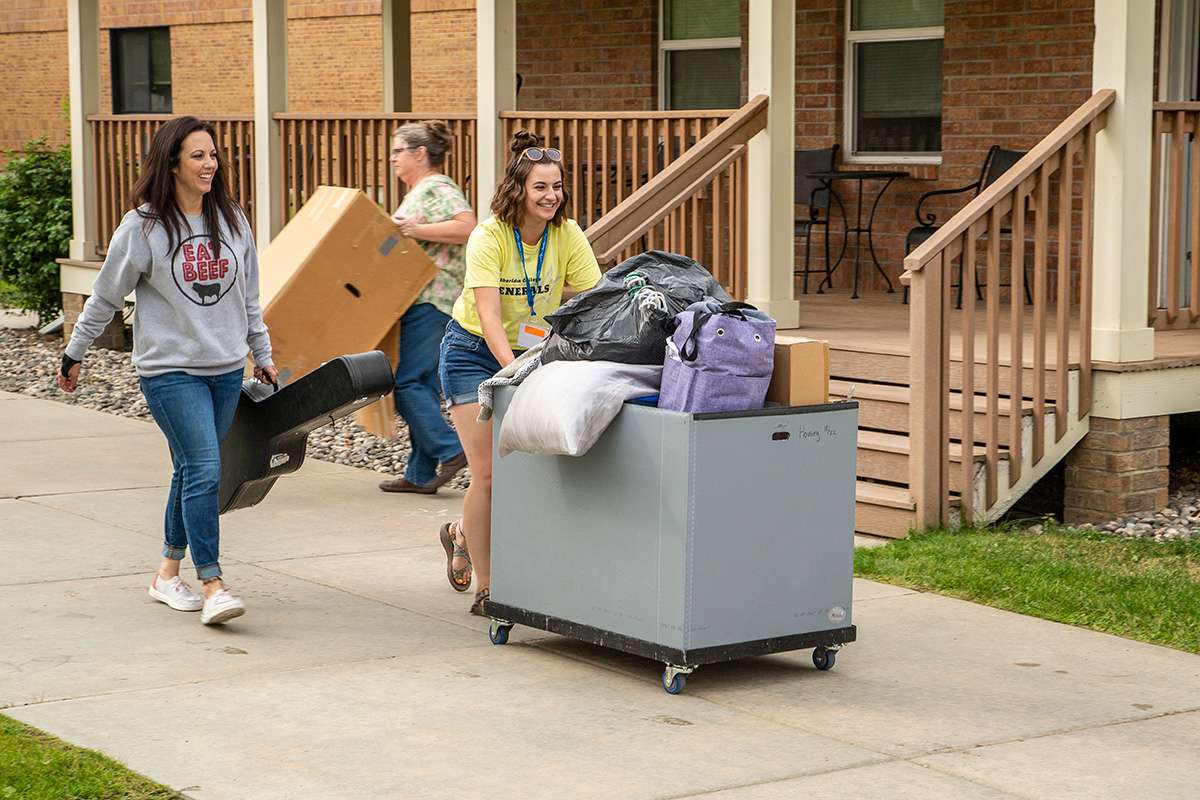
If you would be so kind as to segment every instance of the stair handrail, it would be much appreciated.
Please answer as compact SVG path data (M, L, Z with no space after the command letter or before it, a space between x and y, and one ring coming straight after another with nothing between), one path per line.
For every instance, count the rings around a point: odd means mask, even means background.
M1023 352L1026 209L1035 213L1033 293L1032 462L1036 466L1043 453L1042 429L1048 408L1045 383L1047 280L1050 174L1058 173L1059 220L1058 275L1070 275L1075 156L1082 156L1082 219L1079 254L1080 272L1078 420L1091 409L1091 260L1096 134L1104 128L1117 92L1105 88L1095 93L1025 155L904 259L903 282L911 286L910 327L910 492L916 507L915 525L918 530L950 524L949 469L951 367L949 274L953 259L961 258L962 313L961 370L962 409L957 437L963 442L962 521L968 525L974 520L974 459L977 380L975 374L975 301L969 289L976 281L975 247L986 234L986 283L996 288L987 292L983 391L986 495L985 508L996 500L1001 386L999 343L1003 320L998 307L1001 220L1011 212L1012 264L1022 268L1011 268L1010 357L1007 371L1010 413L1009 449L1010 487L1020 478L1022 419L1026 381ZM1071 281L1057 281L1057 396L1054 402L1056 442L1065 434L1069 414L1069 353L1071 305Z
M748 141L766 127L769 97L758 94L642 186L589 226L585 231L599 262L612 263L621 252L654 226L660 223L715 176L741 156Z

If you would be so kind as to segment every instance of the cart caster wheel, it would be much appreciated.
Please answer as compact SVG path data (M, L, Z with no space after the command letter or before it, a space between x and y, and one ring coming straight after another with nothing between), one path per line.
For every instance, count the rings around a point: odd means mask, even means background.
M829 670L835 665L836 659L836 650L831 650L823 647L819 647L813 650L812 658L814 665L818 670L825 671Z
M512 624L502 624L493 622L489 629L489 638L492 644L497 645L505 645L509 639L509 633L512 627Z
M664 689L668 694L675 695L680 694L684 689L686 685L686 675L679 673L668 678L668 673L664 672L662 679L662 684Z

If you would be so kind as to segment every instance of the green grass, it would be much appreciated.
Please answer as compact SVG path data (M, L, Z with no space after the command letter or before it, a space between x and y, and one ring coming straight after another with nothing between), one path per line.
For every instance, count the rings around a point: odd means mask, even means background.
M1043 533L996 529L918 534L876 548L856 550L855 571L858 576L966 599L1012 611L1200 654L1200 541L1162 543L1051 527Z
M129 770L117 762L98 753L70 745L50 735L0 714L0 800L172 800L180 795Z

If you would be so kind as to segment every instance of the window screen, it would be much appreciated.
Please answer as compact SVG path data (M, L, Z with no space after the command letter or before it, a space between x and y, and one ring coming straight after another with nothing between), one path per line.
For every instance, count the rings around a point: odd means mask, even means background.
M153 28L113 29L110 40L112 57L113 94L114 113L170 113L172 109L171 94L171 64L169 27Z
M725 109L738 107L740 99L741 71L739 49L704 49L696 50L667 51L667 60L669 108L675 110L698 109Z
M939 40L864 42L855 45L857 87L855 109L856 152L936 152L941 150L942 66L943 42Z

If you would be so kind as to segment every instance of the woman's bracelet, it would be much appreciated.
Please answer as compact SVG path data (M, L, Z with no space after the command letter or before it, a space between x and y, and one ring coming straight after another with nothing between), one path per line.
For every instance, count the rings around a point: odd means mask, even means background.
M75 365L81 363L80 361L72 358L68 355L64 353L62 359L60 370L63 377L69 377L69 370Z

